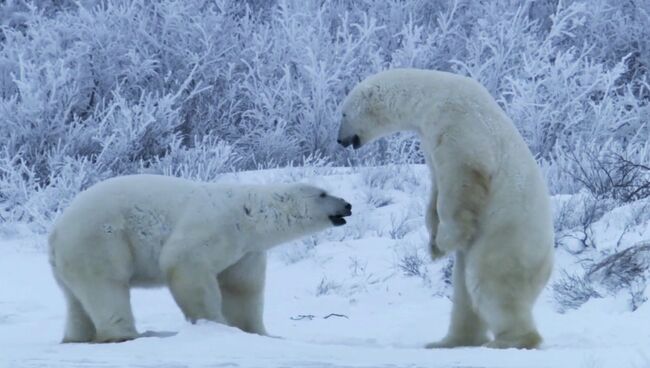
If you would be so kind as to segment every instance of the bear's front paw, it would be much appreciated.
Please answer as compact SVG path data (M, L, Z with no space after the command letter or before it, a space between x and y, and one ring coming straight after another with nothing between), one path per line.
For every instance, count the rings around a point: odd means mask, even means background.
M439 248L435 242L435 238L432 238L429 245L430 253L432 260L436 261L437 260L445 256L447 253L443 251Z
M440 223L435 239L435 243L440 250L444 253L451 252L457 250L466 249L469 245L471 238L471 236L468 231L462 231L454 224L448 224Z

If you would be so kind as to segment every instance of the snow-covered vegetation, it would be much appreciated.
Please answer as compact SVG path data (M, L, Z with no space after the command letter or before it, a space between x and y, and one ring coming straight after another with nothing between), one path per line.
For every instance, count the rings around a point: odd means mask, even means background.
M0 120L3 147L0 152L0 215L7 221L28 221L46 225L76 192L101 179L120 174L148 171L210 180L221 172L291 165L350 165L422 162L417 145L409 135L396 136L358 152L340 149L334 140L339 118L338 105L347 91L362 78L388 67L414 67L447 70L472 76L487 86L516 124L546 172L552 193L574 193L585 187L595 197L627 202L650 195L647 179L650 156L650 87L649 82L650 46L646 28L650 20L650 3L643 1L596 0L587 2L554 0L477 2L473 1L302 1L168 0L36 1L10 0L0 4Z
M360 300L398 300L395 288L416 286L386 281L393 277L414 280L426 297L447 295L451 262L429 262L423 218L428 181L418 141L408 134L398 134L354 152L336 145L340 101L357 82L369 75L388 68L413 67L444 70L471 76L485 85L514 122L542 167L554 199L557 267L546 294L549 314L591 312L611 301L627 311L648 311L650 248L650 0L506 0L490 1L364 0L360 1L240 0L0 0L0 239L35 233L42 249L42 237L55 217L79 191L107 177L138 172L157 173L209 181L225 180L226 173L283 167L301 167L235 176L239 180L287 181L323 179L353 204L355 214L348 225L276 251L272 270L291 280L311 261L321 265L341 256L331 274L314 274L300 281L314 296L308 304L336 294L354 305ZM338 244L337 255L320 246ZM309 340L324 342L344 333ZM381 344L393 344L391 338L379 338ZM13 319L0 313L0 324ZM566 340L558 328L555 338ZM339 181L351 186L336 189ZM379 314L379 309L359 311ZM14 291L0 289L0 296ZM363 251L351 251L352 243Z

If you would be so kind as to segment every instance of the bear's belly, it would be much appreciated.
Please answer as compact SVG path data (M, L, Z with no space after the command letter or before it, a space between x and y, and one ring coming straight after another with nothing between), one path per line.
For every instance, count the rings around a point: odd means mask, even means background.
M160 269L159 260L162 248L166 238L159 236L150 236L150 238L131 240L133 261L133 273L131 279L131 286L150 287L164 284L164 276Z

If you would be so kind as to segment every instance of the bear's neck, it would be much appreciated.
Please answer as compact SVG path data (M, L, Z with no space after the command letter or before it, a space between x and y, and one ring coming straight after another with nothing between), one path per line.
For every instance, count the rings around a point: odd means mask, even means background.
M508 144L495 132L503 129L501 122L510 120L485 88L472 79L450 73L435 71L414 71L405 78L391 79L392 87L384 89L391 95L382 97L388 101L389 110L395 112L390 118L398 126L396 130L415 131L420 136L426 156L432 156L437 146L447 139L454 139L459 133L459 126L462 126L463 136L469 137L476 150L492 141L499 141L499 144Z
M412 131L420 134L431 130L432 126L439 122L440 113L449 102L454 93L452 88L442 88L426 78L417 78L413 77L405 80L393 80L387 87L380 90L377 94L377 103L386 106L386 121L393 126L386 130L391 131Z
M266 250L283 243L291 241L322 229L311 216L307 208L285 194L274 193L269 195L262 195L258 193L251 193L244 202L243 207L246 231L250 238L250 246L259 251Z

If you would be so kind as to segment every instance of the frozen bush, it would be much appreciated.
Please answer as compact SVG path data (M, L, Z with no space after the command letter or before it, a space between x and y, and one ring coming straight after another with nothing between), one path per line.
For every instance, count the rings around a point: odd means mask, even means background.
M445 285L452 285L453 281L453 276L454 258L450 257L446 263L442 270L442 279Z
M601 298L601 296L584 277L564 272L560 280L552 284L552 288L555 300L558 304L560 312L565 312L568 310L576 309L578 308L592 298Z
M554 295L562 310L575 309L594 297L599 298L605 295L616 295L622 291L627 294L630 308L633 312L649 298L645 293L647 288L647 282L650 277L650 242L637 244L608 256L588 266L583 276L565 273L561 279L553 284Z
M391 239L397 240L402 239L409 233L414 230L414 222L420 220L411 215L413 211L408 211L408 212L395 215L394 213L390 215L390 226L387 230L387 233Z
M596 151L592 149L587 149L571 153L574 170L570 171L570 175L585 188L590 192L593 197L601 199L610 197L620 203L627 203L650 197L650 166L632 160L620 153L604 151Z
M161 156L157 156L149 163L147 163L148 167L140 169L144 172L174 176L203 181L212 181L222 173L229 171L236 163L238 159L234 154L232 146L224 142L209 136L205 136L200 140L196 138L191 146L181 144L179 139L172 142L169 146L169 153ZM140 161L144 163L148 161Z
M325 277L323 277L319 283L316 289L316 296L320 296L327 295L334 293L341 289L342 285L340 283L333 281L329 280Z
M376 189L378 188L368 187L364 194L366 203L373 208L379 208L387 206L393 203L393 200L382 190Z
M365 275L368 262L363 262L357 257L350 257L349 260L349 267L352 277L356 277L361 275Z
M411 246L398 254L397 267L405 277L415 277L419 278L429 287L431 283L431 280L429 270L426 266L430 264L429 259L426 255L422 255L415 246Z
M591 267L586 274L586 279L592 282L600 285L610 292L617 292L624 288L629 288L640 280L646 281L650 275L650 243L642 243L633 246L611 255L605 258Z
M647 170L636 166L629 173L612 172L626 180L631 174L637 181L607 183L600 174L585 177L566 175L579 167L590 168L593 156L603 158L603 151L625 158L614 165L645 165L650 159L650 93L648 72L650 47L646 34L650 8L645 2L607 0L558 2L553 0L488 2L400 0L358 2L278 0L274 1L196 0L169 0L35 1L11 0L0 3L0 184L0 215L7 221L48 221L69 198L54 201L29 199L53 186L71 188L56 193L66 197L102 178L136 172L156 172L208 180L222 172L313 163L308 157L317 157L320 165L386 165L404 168L406 163L423 163L422 151L412 134L396 134L356 151L343 149L335 143L342 99L355 84L370 74L391 67L416 67L451 71L475 77L488 88L515 123L543 167L553 193L576 193L585 186L598 189L602 196L623 202L647 196ZM375 177L378 187L409 191L426 183L411 172L390 169L392 177ZM71 170L86 170L78 183L57 177L69 163ZM596 156L581 153L589 147Z
M410 277L415 276L422 277L423 273L424 260L416 251L411 253L405 254L400 258L398 266L405 276L409 276Z

